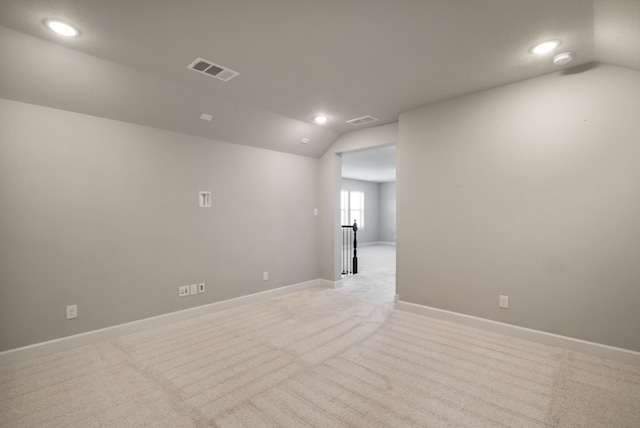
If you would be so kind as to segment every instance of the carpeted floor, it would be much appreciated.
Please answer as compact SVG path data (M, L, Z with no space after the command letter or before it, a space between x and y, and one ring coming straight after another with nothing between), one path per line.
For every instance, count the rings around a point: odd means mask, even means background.
M347 278L343 289L314 288L265 301L13 365L0 368L0 427L271 427L541 427L640 427L640 367L628 366L393 309L394 276L391 264L364 262L367 249L363 248L362 274ZM392 252L392 247L377 250Z

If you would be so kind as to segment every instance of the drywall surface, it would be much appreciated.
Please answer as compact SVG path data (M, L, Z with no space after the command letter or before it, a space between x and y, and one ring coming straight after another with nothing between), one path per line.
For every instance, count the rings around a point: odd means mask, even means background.
M278 152L236 145L45 107L0 99L0 287L0 350L5 350L310 280L318 278L316 224L318 160ZM206 293L178 298L178 286L205 282ZM199 208L198 191L212 192L212 208ZM78 304L78 319L65 320L65 306ZM263 281L263 271L269 271L269 281Z
M342 135L324 154L319 161L318 190L318 202L320 218L318 224L318 255L320 278L331 281L339 281L341 277L341 261L340 256L341 234L340 211L341 165L340 153L394 143L397 141L398 123L393 123L356 131Z
M640 352L640 262L640 71L600 65L562 73L557 73L409 111L400 115L398 151L398 252L397 289L401 300ZM510 296L510 309L498 308L499 294Z
M0 82L0 94L2 98L140 124L161 129L239 144L319 158L338 137L338 133L327 128L256 108L249 108L245 102L222 96L216 96L198 86L189 89L173 80L150 74L75 50L64 46L31 36L0 26L0 63L3 67ZM205 111L216 119L210 122L196 119ZM297 144L301 135L310 139L312 144ZM190 54L185 58L184 67L191 61ZM46 72L41 71L46 63ZM43 18L32 18L39 22Z
M379 240L383 242L396 242L396 183L394 182L379 183Z

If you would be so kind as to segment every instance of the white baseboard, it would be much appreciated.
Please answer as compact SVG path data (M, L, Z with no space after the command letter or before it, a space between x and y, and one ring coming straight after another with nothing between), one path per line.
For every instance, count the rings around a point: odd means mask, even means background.
M330 288L342 288L343 286L343 280L333 281L322 279L317 279L318 283L317 285Z
M376 242L372 242L358 243L358 247L364 247L382 245L389 245L396 246L396 242L378 241L374 241Z
M640 366L640 352L633 351L559 335L517 326L486 319L449 311L402 301L397 301L395 308L418 314L461 324L523 339L571 351L633 365Z
M317 286L336 288L336 283L341 281L333 282L319 279L309 281L278 288L183 310L96 330L65 337L10 350L0 352L0 366L12 364L98 342L141 331L200 316L265 300L293 292Z

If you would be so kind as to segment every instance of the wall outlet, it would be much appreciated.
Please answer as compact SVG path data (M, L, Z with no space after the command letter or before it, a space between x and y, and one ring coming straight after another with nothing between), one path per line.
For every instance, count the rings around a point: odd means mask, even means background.
M179 297L184 297L189 295L189 285L184 285L186 286L180 286L179 289Z
M198 286L198 293L204 293L205 291L205 283L199 283Z
M66 306L66 318L67 320L71 319L75 319L79 316L78 315L77 305L68 305L70 306Z
M190 294L193 295L198 294L198 284L191 284L190 287Z
M266 281L268 280L269 275L268 271L264 271L263 274L263 280Z
M499 307L501 308L508 309L509 307L509 297L504 295L499 295Z

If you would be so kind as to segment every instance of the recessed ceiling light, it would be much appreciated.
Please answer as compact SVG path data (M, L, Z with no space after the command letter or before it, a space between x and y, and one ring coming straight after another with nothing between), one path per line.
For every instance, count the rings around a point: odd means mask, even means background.
M542 54L549 53L560 45L560 41L556 40L551 40L539 44L535 46L531 49L531 52L535 54Z
M79 30L71 25L58 20L48 19L44 21L44 22L47 27L53 31L61 35L68 37L75 37L80 34Z
M572 61L573 59L573 53L571 52L564 52L554 56L553 61L554 64L560 66L560 65L564 65Z
M313 119L316 123L320 124L324 124L325 123L329 120L328 116L324 115L318 115L313 118Z

